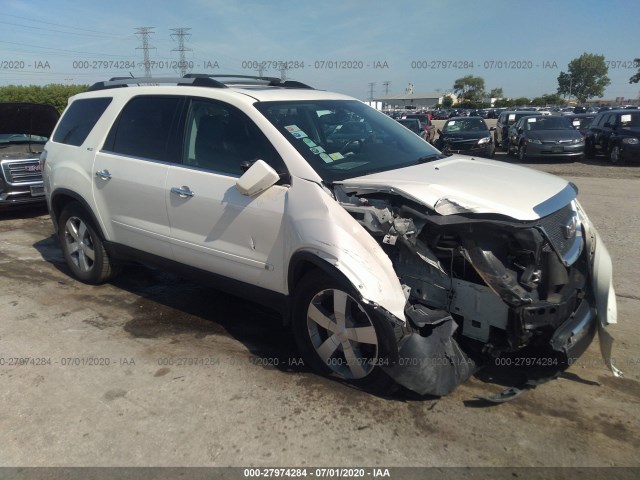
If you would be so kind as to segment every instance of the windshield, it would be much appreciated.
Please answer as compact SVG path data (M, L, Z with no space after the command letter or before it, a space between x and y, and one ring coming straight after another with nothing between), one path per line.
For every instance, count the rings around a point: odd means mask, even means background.
M445 133L463 132L476 131L487 131L488 129L485 123L482 119L478 118L467 118L463 119L454 119L447 121L442 131Z
M592 123L594 119L594 117L577 117L571 119L571 122L574 127L574 128L581 129L585 129L589 128Z
M23 134L19 133L13 134L0 134L0 144L7 143L30 143L45 143L49 139L43 136Z
M547 130L573 130L573 126L569 123L568 118L556 116L543 116L539 117L526 118L526 130L530 131Z
M309 163L312 167L325 181L332 182L382 171L395 169L440 158L440 152L417 135L386 115L356 100L320 100L314 101L260 102L254 106L272 123Z

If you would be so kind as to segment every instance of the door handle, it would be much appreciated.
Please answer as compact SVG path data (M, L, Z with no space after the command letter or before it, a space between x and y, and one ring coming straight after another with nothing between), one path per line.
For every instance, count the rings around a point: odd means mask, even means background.
M182 198L192 197L194 196L194 192L190 190L191 189L187 186L184 186L180 187L172 187L170 191L175 194L176 194Z
M104 169L105 170L97 171L95 174L95 175L103 180L109 180L113 177L112 176L108 170Z

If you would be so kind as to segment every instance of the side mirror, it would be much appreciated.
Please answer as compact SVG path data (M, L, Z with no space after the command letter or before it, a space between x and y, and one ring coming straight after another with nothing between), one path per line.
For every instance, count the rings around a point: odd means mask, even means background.
M496 127L492 127L488 130L493 131L497 130L496 129Z
M275 184L280 180L280 177L274 169L262 160L256 160L248 169L236 182L236 187L242 195L251 196L255 195L264 191Z
M440 129L437 129L437 132L440 136L442 133Z
M521 134L522 132L523 134L524 129L522 127L518 127L520 128L517 128L517 132Z

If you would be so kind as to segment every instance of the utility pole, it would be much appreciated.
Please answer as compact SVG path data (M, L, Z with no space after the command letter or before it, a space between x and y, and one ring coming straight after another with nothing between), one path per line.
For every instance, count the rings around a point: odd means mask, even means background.
M375 82L371 82L368 84L370 92L369 97L369 101L373 101L374 87L376 84Z
M391 82L389 81L385 81L384 80L383 85L385 88L385 95L388 95L389 91L389 86Z
M192 50L184 47L184 41L185 37L190 37L191 35L187 33L192 28L174 28L170 30L174 32L174 33L170 35L173 40L177 39L178 43L178 48L171 50L179 52L179 64L180 74L183 78L187 72L187 64L185 58L185 52Z
M258 68L258 75L259 77L263 77L264 71L264 65L260 64Z
M285 82L287 77L287 69L286 64L283 64L280 69L280 77L282 82Z
M149 44L149 37L153 32L154 27L136 27L136 34L141 40L143 46L135 48L138 50L143 50L143 64L145 68L145 77L151 77L151 67L149 54L149 50L154 47Z

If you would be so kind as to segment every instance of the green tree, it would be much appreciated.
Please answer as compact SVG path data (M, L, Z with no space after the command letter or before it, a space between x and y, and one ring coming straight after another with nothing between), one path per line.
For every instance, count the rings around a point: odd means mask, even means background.
M479 101L485 96L485 83L483 78L479 77L475 77L471 74L455 80L453 88L460 102L469 101Z
M634 61L634 65L638 68L638 72L631 77L629 81L629 83L636 83L640 82L640 58L636 58Z
M499 87L491 90L488 95L489 98L495 98L502 99L504 96L503 89L500 87Z
M510 107L514 106L514 101L511 99L499 99L501 100L497 100L494 104L494 107L500 108L505 107Z
M50 84L43 86L32 85L24 86L11 85L0 87L0 102L19 102L42 103L53 105L60 113L66 107L69 97L87 90L88 85L75 85Z
M604 55L600 55L584 53L579 57L572 60L568 65L568 72L561 72L558 78L558 89L557 93L561 95L575 96L580 103L586 102L589 98L600 97L604 94L604 90L610 83L609 77L607 76L608 68L605 63Z
M453 98L449 95L445 95L442 100L442 107L446 108L450 108L453 104Z
M541 96L531 99L531 105L538 106L557 105L563 103L560 95L556 94L545 94Z
M513 106L527 106L531 104L531 100L529 98L525 97L520 97L513 100Z

